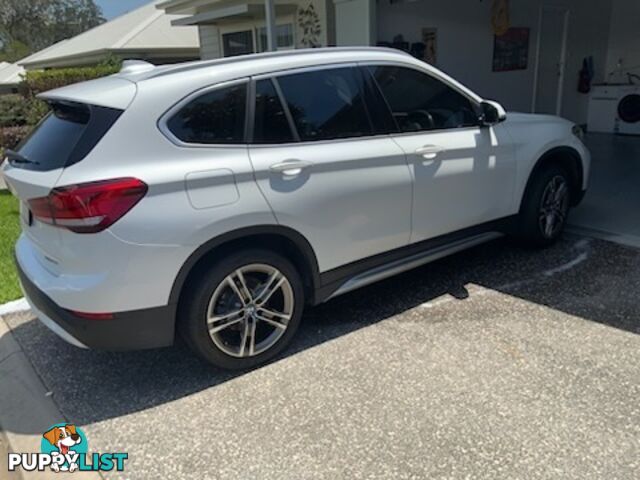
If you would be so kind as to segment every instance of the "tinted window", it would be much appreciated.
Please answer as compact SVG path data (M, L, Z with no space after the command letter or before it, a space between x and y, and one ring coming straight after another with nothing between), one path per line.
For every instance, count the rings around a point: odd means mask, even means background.
M442 82L428 75L409 68L380 66L370 68L384 96L401 131L405 132L455 128L477 125L478 115L472 102L467 98Z
M255 112L254 143L263 144L285 143L294 141L288 120L275 88L271 80L261 80L256 83L256 101Z
M363 78L358 70L350 68L341 68L288 75L277 78L285 98L299 136L302 141L323 140L370 135L372 131L363 97Z
M219 89L203 94L187 104L177 113L171 117L167 123L168 128L178 139L188 143L211 144L237 144L244 143L244 134L246 103L246 85L242 84Z
M116 121L122 111L103 107L91 106L74 103L59 102L51 104L51 110L34 130L16 149L20 154L28 159L30 163L14 163L21 168L42 171L52 170L65 167L82 160L95 146Z

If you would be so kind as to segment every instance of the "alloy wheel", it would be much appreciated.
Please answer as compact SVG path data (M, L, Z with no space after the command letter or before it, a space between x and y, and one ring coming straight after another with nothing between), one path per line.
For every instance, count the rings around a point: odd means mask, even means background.
M566 179L560 175L556 175L549 181L542 194L541 203L539 213L539 224L541 231L545 238L550 239L555 237L562 229L565 223L569 207L569 187Z
M275 267L264 264L250 264L238 268L224 278L215 290L209 302L206 319L208 332L215 345L226 354L235 357L252 357L264 352L275 345L285 332L294 312L294 296L292 287L287 277Z

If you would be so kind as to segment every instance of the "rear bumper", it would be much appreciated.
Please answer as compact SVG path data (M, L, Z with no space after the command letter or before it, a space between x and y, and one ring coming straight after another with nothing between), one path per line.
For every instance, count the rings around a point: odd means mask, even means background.
M162 347L171 345L174 340L174 330L175 308L168 306L132 311L114 313L112 319L104 320L91 320L79 317L59 306L39 289L28 277L23 270L18 261L16 261L17 268L24 293L36 316L49 328L69 343L79 347L113 351L135 350Z

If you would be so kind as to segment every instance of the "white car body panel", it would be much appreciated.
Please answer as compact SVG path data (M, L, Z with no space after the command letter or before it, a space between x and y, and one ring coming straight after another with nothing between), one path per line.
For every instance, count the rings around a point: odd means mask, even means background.
M393 140L387 137L377 137L336 141L303 143L284 146L251 146L250 153L257 181L279 223L300 232L313 245L321 271L327 271L354 261L407 245L410 241L411 225L410 221L412 180L404 153ZM270 166L293 158L310 164L300 175L292 178L283 173L270 171Z
M474 127L447 131L393 135L394 140L405 150L414 179L414 192L411 242L417 242L507 216L513 213L511 204L516 173L516 163L511 139L504 125L499 124L489 128Z

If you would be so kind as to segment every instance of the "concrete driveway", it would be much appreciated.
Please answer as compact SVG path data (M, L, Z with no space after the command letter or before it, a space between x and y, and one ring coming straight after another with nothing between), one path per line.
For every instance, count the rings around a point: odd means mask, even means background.
M308 312L292 351L268 366L243 374L222 373L193 358L182 345L162 350L122 354L83 351L67 345L27 315L7 320L16 338L67 420L83 426L93 451L128 451L130 459L122 478L310 479L537 478L615 479L638 478L640 458L640 251L605 242L569 236L555 247L542 252L523 250L500 240L342 297ZM24 427L17 423L3 427L23 434Z

